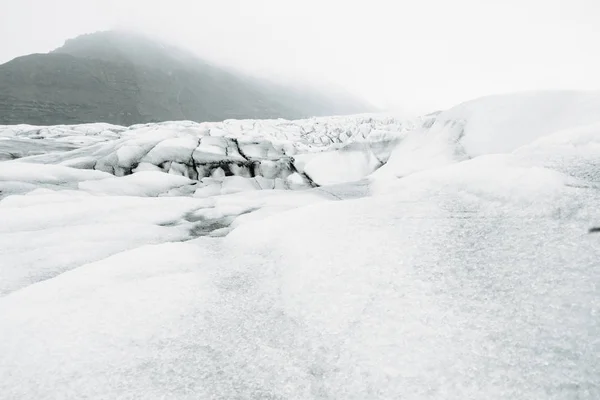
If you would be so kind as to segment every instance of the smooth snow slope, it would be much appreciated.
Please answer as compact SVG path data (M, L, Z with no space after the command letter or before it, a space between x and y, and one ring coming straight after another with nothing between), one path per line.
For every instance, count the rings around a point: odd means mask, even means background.
M462 143L467 153L473 156L492 153L501 153L511 151L538 138L560 130L586 125L600 121L600 100L597 92L582 93L578 92L534 92L514 95L492 96L465 103L446 112L439 116L439 122L452 121L465 121L465 135Z
M538 92L491 96L470 101L438 114L424 121L419 135L407 135L399 146L394 149L385 166L376 175L405 176L414 172L445 165L486 154L503 153L510 152L537 139L565 129L572 129L600 122L600 94L596 92L566 92Z
M373 116L294 121L234 121L208 126L183 122L131 127L45 127L6 127L0 133L11 140L67 141L77 148L0 163L0 391L3 399L109 399L267 399L600 399L600 236L587 231L600 224L600 109L600 94L540 93L485 98L409 122ZM248 165L283 162L294 172L273 178L258 167L250 177ZM215 162L211 177L189 174Z

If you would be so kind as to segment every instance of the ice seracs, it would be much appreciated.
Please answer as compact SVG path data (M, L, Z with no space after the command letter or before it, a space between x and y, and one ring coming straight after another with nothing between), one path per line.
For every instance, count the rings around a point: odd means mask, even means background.
M399 132L412 129L419 121L403 122L395 118L384 116L353 116L349 117L318 118L298 121L273 120L267 121L227 121L219 123L170 122L158 124L136 125L126 128L102 124L93 130L90 126L56 127L42 127L0 128L0 136L22 139L35 137L47 141L69 138L69 134L79 137L83 132L95 138L101 132L107 132L105 140L91 145L81 145L72 151L52 152L43 155L24 157L21 161L36 163L50 163L80 168L100 170L119 176L147 170L162 171L200 181L205 178L221 178L225 176L238 176L250 179L257 177L264 178L271 181L258 183L258 187L303 188L326 183L341 183L363 178L375 169L377 162L367 144L364 150L358 148L348 149L344 144L362 141L366 143L385 141ZM329 175L320 183L314 182L304 168L307 164L301 159L323 152L308 168L318 175ZM336 167L336 171L328 171L328 167ZM357 157L368 160L355 162Z

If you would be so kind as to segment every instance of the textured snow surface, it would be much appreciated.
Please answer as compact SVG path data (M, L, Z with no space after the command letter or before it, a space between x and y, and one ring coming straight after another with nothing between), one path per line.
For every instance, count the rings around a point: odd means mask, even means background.
M2 399L536 399L599 399L600 387L600 235L589 230L600 225L600 94L553 92L488 97L407 122L381 115L325 118L297 121L227 121L220 123L165 122L124 128L103 124L52 127L0 126L0 149L11 156L0 162L0 391Z

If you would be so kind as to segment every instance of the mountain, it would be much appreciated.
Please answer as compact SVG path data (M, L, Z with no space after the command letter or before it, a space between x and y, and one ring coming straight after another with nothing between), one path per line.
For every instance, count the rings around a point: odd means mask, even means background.
M124 31L108 31L84 35L69 40L61 47L48 54L36 54L20 57L0 66L0 124L13 124L24 123L46 125L83 123L100 121L124 125L170 120L216 121L228 119L261 118L299 118L313 116L356 113L372 110L370 106L348 95L324 91L284 86L261 80L211 64L179 48L154 41L142 35Z

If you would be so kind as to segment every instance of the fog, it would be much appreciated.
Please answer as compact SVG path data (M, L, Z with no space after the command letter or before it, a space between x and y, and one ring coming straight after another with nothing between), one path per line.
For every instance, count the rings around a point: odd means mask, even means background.
M596 0L398 0L394 1L374 0L179 0L161 1L125 0L0 0L0 63L25 54L48 51L59 46L68 38L84 33L107 29L124 28L146 32L193 51L202 57L255 74L288 81L338 85L382 108L412 112L424 112L447 107L478 96L515 91L547 89L600 89L600 53L596 50L600 39L600 3Z

